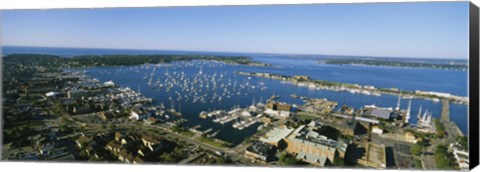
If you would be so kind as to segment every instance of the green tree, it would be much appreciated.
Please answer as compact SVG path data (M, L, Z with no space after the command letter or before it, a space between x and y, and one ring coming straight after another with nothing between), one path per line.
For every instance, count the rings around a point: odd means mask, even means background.
M294 165L297 164L297 160L291 155L287 153L283 153L282 155L281 153L279 160L281 165L288 166Z
M186 155L182 148L178 147L175 147L173 151L174 155L179 158L181 159L186 157Z
M88 157L88 153L87 153L86 149L82 149L79 154L81 157Z
M335 156L333 164L337 167L341 167L345 166L345 164L344 159L340 158L337 154L337 156Z
M220 156L216 158L216 163L219 164L225 164L225 158L221 156Z
M161 156L161 157L165 163L166 162L169 163L177 161L175 159L171 154L167 153L163 153Z
M434 153L434 157L437 169L451 169L452 167L453 160L452 155L448 153L448 149L447 146L443 145L440 145L435 149Z
M423 151L423 146L419 144L415 144L411 149L412 150L410 150L413 155L420 156Z
M444 125L437 119L434 119L434 123L436 130L436 135L434 135L438 138L442 138L445 137L446 133Z
M468 149L468 138L465 136L461 136L457 138L458 144L464 149Z

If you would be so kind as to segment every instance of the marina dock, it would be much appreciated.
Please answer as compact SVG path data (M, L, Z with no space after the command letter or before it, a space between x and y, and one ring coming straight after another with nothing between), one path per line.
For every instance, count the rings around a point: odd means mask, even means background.
M442 100L442 105L441 120L443 122L449 122L450 120L449 115L450 117L450 102L447 100Z
M451 121L450 120L450 102L447 100L443 100L442 103L441 119L440 119L443 124L444 125L447 132L452 138L456 138L460 136L464 136L463 132L458 128L458 126L455 122Z

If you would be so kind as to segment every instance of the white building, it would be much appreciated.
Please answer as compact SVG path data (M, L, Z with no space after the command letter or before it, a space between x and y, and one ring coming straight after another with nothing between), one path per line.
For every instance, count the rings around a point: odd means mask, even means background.
M55 97L58 93L51 91L53 92L49 92L44 95L47 97Z
M259 140L265 143L271 144L278 147L278 143L285 138L291 134L294 130L295 129L281 128L276 127L269 131L265 136L260 138Z
M289 118L291 113L288 111L279 111L270 109L266 109L264 113L274 117Z
M466 151L461 150L456 147L454 143L453 143L451 144L450 145L450 149L453 153L457 162L462 170L468 170L469 168L469 153Z
M240 115L247 117L248 117L252 116L250 112L248 111L244 111L240 113L242 114Z
M114 82L110 80L111 81L104 82L104 85L107 86L115 86Z
M149 117L150 117L148 113L142 113L136 110L131 110L129 119L137 120L141 120L146 119Z
M379 135L383 134L383 130L378 126L373 126L372 129L372 133L378 134Z

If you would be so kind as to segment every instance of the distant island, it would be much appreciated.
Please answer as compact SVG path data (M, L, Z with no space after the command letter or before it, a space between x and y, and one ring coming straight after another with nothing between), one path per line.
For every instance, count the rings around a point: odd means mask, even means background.
M257 66L271 66L270 64L253 61L250 57L242 56L227 56L205 55L83 55L71 57L62 57L54 55L42 54L11 54L3 57L6 61L14 63L19 63L33 61L37 63L47 63L51 66L70 68L82 68L104 66L129 66L147 64L167 63L177 61L202 60L215 61L222 62L227 64ZM38 60L39 56L42 60Z
M450 63L430 63L413 61L395 60L379 58L377 59L367 58L369 59L363 58L346 58L348 59L342 58L334 59L326 59L317 62L320 63L338 65L354 65L377 66L398 67L421 68L446 69L447 70L468 70L468 64Z
M270 73L252 72L243 72L241 71L237 74L243 75L259 77L274 79L278 80L287 81L298 86L302 86L311 88L338 91L347 91L354 94L356 93L368 95L379 96L383 94L387 94L406 97L411 98L421 98L431 100L435 102L442 100L447 100L452 103L463 104L468 104L468 97L464 97L447 93L444 93L418 90L412 91L401 90L397 88L379 88L372 86L347 83L335 82L323 80L314 80L307 76L299 75L293 76L289 76L277 74Z

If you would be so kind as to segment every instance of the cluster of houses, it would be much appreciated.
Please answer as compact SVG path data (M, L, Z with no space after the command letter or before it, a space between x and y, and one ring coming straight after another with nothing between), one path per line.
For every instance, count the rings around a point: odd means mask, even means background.
M151 103L152 99L147 98L129 88L116 87L114 81L101 82L96 79L88 77L82 72L74 71L48 73L39 72L30 77L20 78L7 84L7 95L4 103L7 115L5 120L12 122L20 120L37 120L56 119L65 112L70 115L95 114L87 119L81 116L77 119L90 121L95 120L109 121L115 117L128 115L136 110L141 110L157 114L162 113L163 108L142 105ZM93 136L79 135L74 132L73 126L69 126L59 132L59 126L67 121L45 122L44 126L19 130L7 129L17 132L9 135L8 140L13 140L18 137L27 137L21 133L27 134L28 138L22 138L22 145L14 141L10 143L12 149L7 152L6 159L40 160L44 159L53 160L73 160L85 158L94 159L112 159L104 155L107 150L118 159L124 162L141 163L144 157L162 149L163 142L144 136L138 138L134 136L122 136L118 138L118 133L114 134L116 138L107 144L108 137L101 134ZM134 144L139 143L140 147L136 150L127 149L130 143ZM145 122L153 124L157 122L156 118L146 118ZM140 116L151 113L139 113ZM75 139L70 139L72 135Z
M66 107L65 107L68 112L74 114L83 114L112 109L120 110L124 110L129 107L131 107L135 104L140 103L148 103L152 102L152 99L146 98L141 95L141 94L134 91L127 87L128 88L115 87L115 84L111 81L101 83L93 79L86 78L86 79L79 81L80 83L74 85L64 89L66 96L60 99Z
M38 134L31 136L27 138L32 144L26 147L19 148L9 152L5 159L33 160L41 160L45 159L52 160L71 161L76 160L70 148L74 145L66 139L57 140L51 137L56 137L55 133L50 134Z
M95 149L96 146L97 148L97 141L95 141L94 137L90 136L86 136L83 134L81 134L75 141L77 147L82 153L82 151L86 154L83 156L88 157L94 157L98 159L100 157Z
M158 155L166 149L168 144L166 141L157 139L145 134L143 134L139 137L132 135L125 135L119 132L116 132L113 140L109 141L105 146L105 150L107 150L121 162L137 164L143 163L146 158Z

